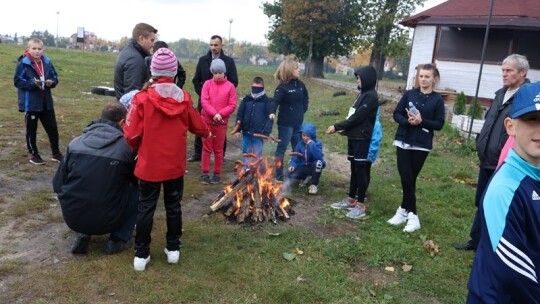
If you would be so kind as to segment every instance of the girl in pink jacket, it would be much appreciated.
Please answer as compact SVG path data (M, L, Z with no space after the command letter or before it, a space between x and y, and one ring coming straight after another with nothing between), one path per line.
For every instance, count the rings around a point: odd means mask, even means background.
M201 167L202 173L200 180L201 184L207 184L211 183L216 184L221 182L220 175L223 163L224 152L223 147L226 137L228 118L236 110L237 98L236 89L232 83L228 81L225 75L226 71L225 63L220 58L212 60L210 70L214 76L203 84L201 95L201 101L202 109L201 114L203 119L208 125L213 136L202 139L203 148L202 149ZM210 160L212 152L214 155L214 162L213 175L211 179L209 175L210 169Z

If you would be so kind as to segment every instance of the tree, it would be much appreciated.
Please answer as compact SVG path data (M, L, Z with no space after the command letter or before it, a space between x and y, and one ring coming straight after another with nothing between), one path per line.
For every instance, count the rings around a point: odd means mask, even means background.
M288 55L293 54L302 60L307 59L306 76L323 78L323 63L326 56L348 55L351 49L358 44L357 39L362 33L363 29L358 22L364 18L361 14L362 8L359 2L355 0L277 0L272 3L267 2L263 3L263 11L269 18L272 24L267 37L270 42L269 49L271 51Z
M384 71L384 62L387 57L403 57L409 50L408 46L409 38L409 30L398 24L399 21L407 17L415 10L416 6L421 5L426 0L361 0L363 7L367 8L373 19L363 24L366 28L366 35L361 40L361 49L366 50L371 49L370 65L376 68L380 80Z

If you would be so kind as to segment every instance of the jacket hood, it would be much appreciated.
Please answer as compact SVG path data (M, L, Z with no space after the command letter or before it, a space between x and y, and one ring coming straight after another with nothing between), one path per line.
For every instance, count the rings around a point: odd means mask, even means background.
M366 66L356 69L354 74L356 77L360 77L361 82L361 86L360 90L364 92L375 88L377 80L377 74L375 69L371 66Z
M172 117L177 116L185 111L187 105L191 106L191 100L189 99L189 95L184 94L184 91L177 86L171 82L165 83L158 83L153 85L148 91L148 97L150 101L155 107L159 111L165 115Z
M315 141L316 139L316 128L313 124L309 123L304 123L300 129L301 134L302 133L306 133L311 139Z
M116 123L109 120L104 119L100 119L94 121L87 127L83 129L82 142L87 146L96 149L101 149L105 147L115 143L119 139L123 138L123 133L121 127Z

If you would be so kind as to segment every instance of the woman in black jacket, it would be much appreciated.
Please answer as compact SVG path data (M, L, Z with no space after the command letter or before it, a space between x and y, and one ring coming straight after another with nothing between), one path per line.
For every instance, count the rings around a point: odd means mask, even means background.
M393 116L394 120L399 124L393 144L397 147L397 161L398 171L400 175L403 194L401 205L397 210L395 215L387 222L393 225L407 223L403 232L413 232L421 228L416 209L416 180L432 147L434 130L441 130L444 124L445 116L444 102L440 94L433 91L433 87L439 76L438 70L432 64L424 64L418 71L420 87L405 92L395 109Z

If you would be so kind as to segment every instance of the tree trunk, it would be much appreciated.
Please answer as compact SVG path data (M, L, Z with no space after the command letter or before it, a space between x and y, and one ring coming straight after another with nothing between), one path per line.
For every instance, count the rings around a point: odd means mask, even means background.
M390 33L393 27L393 20L394 20L399 2L399 0L386 0L383 11L385 12L384 19L377 25L376 30L372 51L370 58L370 65L376 69L378 78L380 81L383 77L384 69L385 58L386 60L385 48L389 41L390 37Z
M324 63L324 57L321 57L313 56L310 61L306 61L307 67L306 65L304 76L310 78L322 78L324 79L323 71Z

